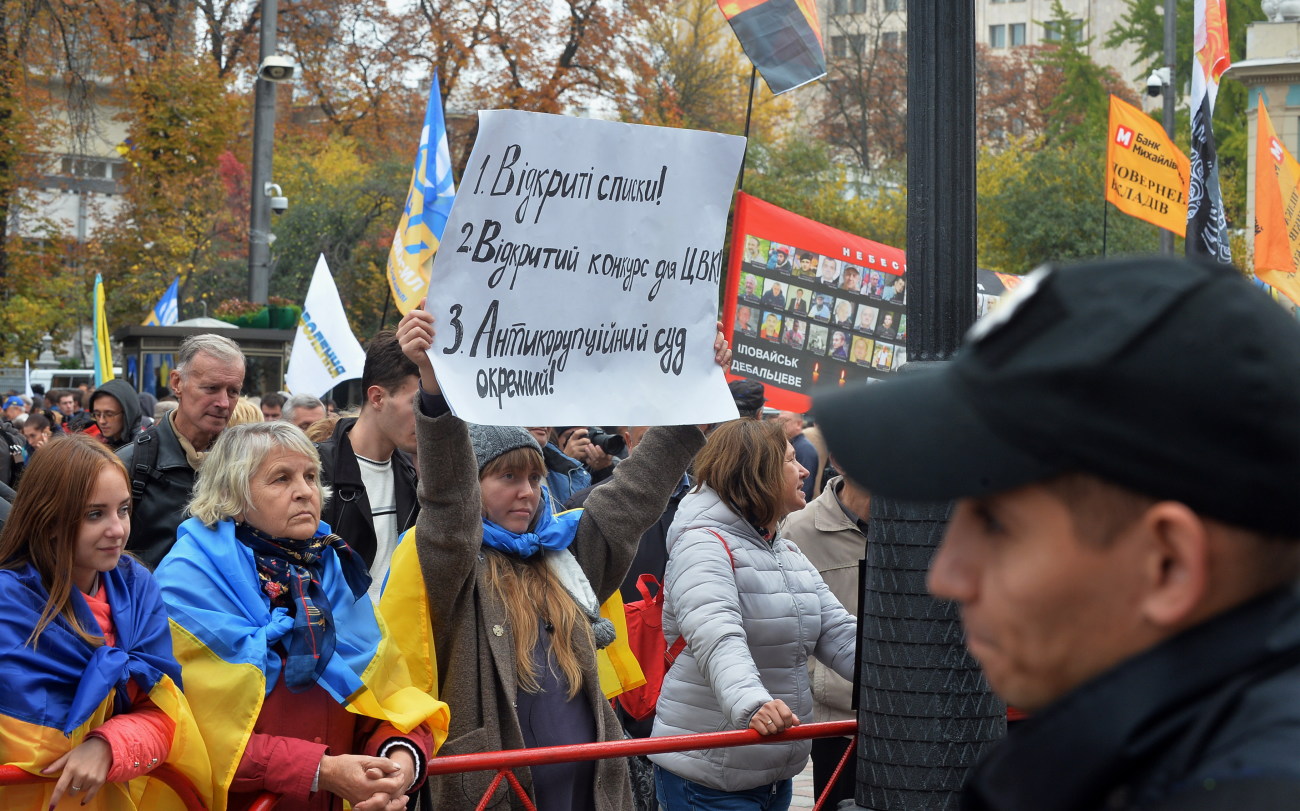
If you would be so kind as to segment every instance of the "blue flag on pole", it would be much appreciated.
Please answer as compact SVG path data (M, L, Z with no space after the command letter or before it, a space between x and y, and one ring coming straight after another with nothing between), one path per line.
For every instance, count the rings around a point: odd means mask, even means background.
M430 94L412 178L405 205L394 236L387 267L388 282L399 311L404 315L415 307L427 288L433 257L437 250L451 210L455 190L438 79L435 72L432 80Z
M149 316L144 320L143 325L150 326L170 326L176 324L178 320L178 290L179 276L170 285L155 305Z
M179 276L172 281L142 324L148 326L172 326L178 322L178 298ZM145 353L143 360L142 390L151 394L157 394L157 375L158 355L154 353ZM165 362L170 363L170 355L168 355Z

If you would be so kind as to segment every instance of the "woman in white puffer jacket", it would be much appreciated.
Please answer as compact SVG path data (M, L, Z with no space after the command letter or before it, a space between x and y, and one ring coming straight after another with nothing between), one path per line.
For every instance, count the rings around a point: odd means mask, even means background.
M856 651L856 624L797 547L776 534L780 519L804 506L803 480L807 475L778 424L739 419L718 428L694 461L699 486L682 500L668 538L664 631L669 642L682 635L687 643L663 681L653 733L658 736L752 728L767 736L783 730L812 715L812 700L807 664L811 655L844 677L851 679ZM793 777L804 769L811 749L808 740L653 755L658 800L665 809L759 809L773 811L789 808Z

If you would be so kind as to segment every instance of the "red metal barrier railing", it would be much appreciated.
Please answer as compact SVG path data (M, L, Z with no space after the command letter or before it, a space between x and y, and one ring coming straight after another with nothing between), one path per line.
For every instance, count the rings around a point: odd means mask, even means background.
M511 770L520 767L704 749L710 749L828 737L855 737L858 723L850 721L803 724L773 735L762 735L753 730L741 730L713 733L633 739L587 744L557 746L438 757L431 759L428 766L429 776L474 771L497 771L496 775L477 808L483 810L503 778L507 780L527 810L536 811ZM833 786L853 750L852 743L841 760L829 785ZM816 808L823 807L820 799Z

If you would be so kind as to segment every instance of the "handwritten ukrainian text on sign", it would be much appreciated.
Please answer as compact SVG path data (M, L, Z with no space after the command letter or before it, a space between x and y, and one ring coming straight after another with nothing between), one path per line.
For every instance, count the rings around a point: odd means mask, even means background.
M677 424L712 422L737 416L722 374L712 359L726 215L745 142L733 136L514 111L480 112L479 132L432 272L426 308L435 315L437 335L430 355L449 403L461 418L487 424L565 425L586 424Z

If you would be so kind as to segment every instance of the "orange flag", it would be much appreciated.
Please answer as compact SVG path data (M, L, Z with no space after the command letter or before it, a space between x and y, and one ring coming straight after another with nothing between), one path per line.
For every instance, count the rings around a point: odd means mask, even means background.
M1125 213L1151 223L1181 236L1185 234L1187 215L1187 194L1190 175L1189 160L1168 137L1159 123L1141 110L1112 95L1110 99L1107 158L1106 199Z
M1300 267L1300 164L1283 145L1277 136L1261 95L1258 111L1255 178L1255 272L1257 277L1284 293L1293 301L1300 305L1300 279L1296 276Z

